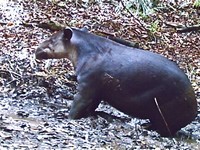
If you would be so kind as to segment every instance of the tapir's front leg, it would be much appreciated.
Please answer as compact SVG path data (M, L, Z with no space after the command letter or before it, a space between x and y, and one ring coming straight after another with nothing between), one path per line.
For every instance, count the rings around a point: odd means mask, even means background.
M78 92L74 97L74 101L71 108L69 115L69 118L72 119L77 119L89 116L93 114L94 114L95 110L98 106L100 102L100 100L98 96L98 91L96 91L94 86L91 85L86 83L83 83L78 85Z

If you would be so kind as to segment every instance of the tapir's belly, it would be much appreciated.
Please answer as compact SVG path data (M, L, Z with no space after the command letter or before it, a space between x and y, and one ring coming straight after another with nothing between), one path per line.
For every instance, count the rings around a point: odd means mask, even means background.
M176 101L177 98L182 98L180 94L182 93L174 86L170 86L166 83L156 83L150 82L145 84L145 82L138 82L140 81L135 82L130 80L127 82L120 81L119 84L112 84L112 82L108 85L104 86L103 91L104 92L102 92L104 96L103 100L107 101L110 105L127 114L131 115L135 117L144 118L149 118L149 116L152 116L151 113L155 113L153 112L158 109L155 108L155 100L159 101L159 105L164 105L162 104L168 103L172 101ZM143 80L144 81L145 77Z

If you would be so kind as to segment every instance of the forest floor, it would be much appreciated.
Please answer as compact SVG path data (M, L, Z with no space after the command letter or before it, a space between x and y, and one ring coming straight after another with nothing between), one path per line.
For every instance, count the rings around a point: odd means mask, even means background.
M0 0L0 92L0 149L121 149L191 149L195 150L200 149L200 60L200 31L194 31L186 32L184 27L198 25L200 17L198 10L194 8L192 3L187 3L181 0L178 4L169 3L163 0L162 7L158 7L148 16L138 17L125 9L124 4L113 0L112 2L104 0L98 2L86 3L79 1L76 3L72 0L67 2L59 1L48 1L22 0L5 1ZM77 83L71 63L66 59L41 61L35 60L35 50L40 43L52 34L52 31L39 27L38 24L50 22L49 21L60 25L78 27L82 27L86 26L92 32L100 35L105 34L113 35L130 41L139 43L139 47L146 50L150 50L165 56L178 64L185 72L190 80L195 91L198 103L198 114L194 121L179 131L176 136L168 138L162 137L155 131L149 131L142 128L140 125L148 121L132 118L116 110L103 102L99 105L98 110L106 112L123 119L115 119L107 120L99 116L95 117L90 117L77 120L70 120L67 118L71 104L73 101L73 96L76 92L76 87Z

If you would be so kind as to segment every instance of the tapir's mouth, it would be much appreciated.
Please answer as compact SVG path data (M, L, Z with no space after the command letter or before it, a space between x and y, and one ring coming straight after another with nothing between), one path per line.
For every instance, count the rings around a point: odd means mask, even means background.
M50 59L51 58L50 54L49 54L46 52L40 49L37 49L35 54L36 58L37 59L41 60L42 59Z

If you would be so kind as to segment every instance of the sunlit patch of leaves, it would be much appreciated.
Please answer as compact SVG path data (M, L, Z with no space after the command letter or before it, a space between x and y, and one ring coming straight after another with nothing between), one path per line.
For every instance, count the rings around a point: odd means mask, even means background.
M141 13L145 15L148 15L153 12L153 8L152 10L153 4L151 0L131 0L129 1L125 1L125 4L128 9L135 12L136 14L140 14Z

